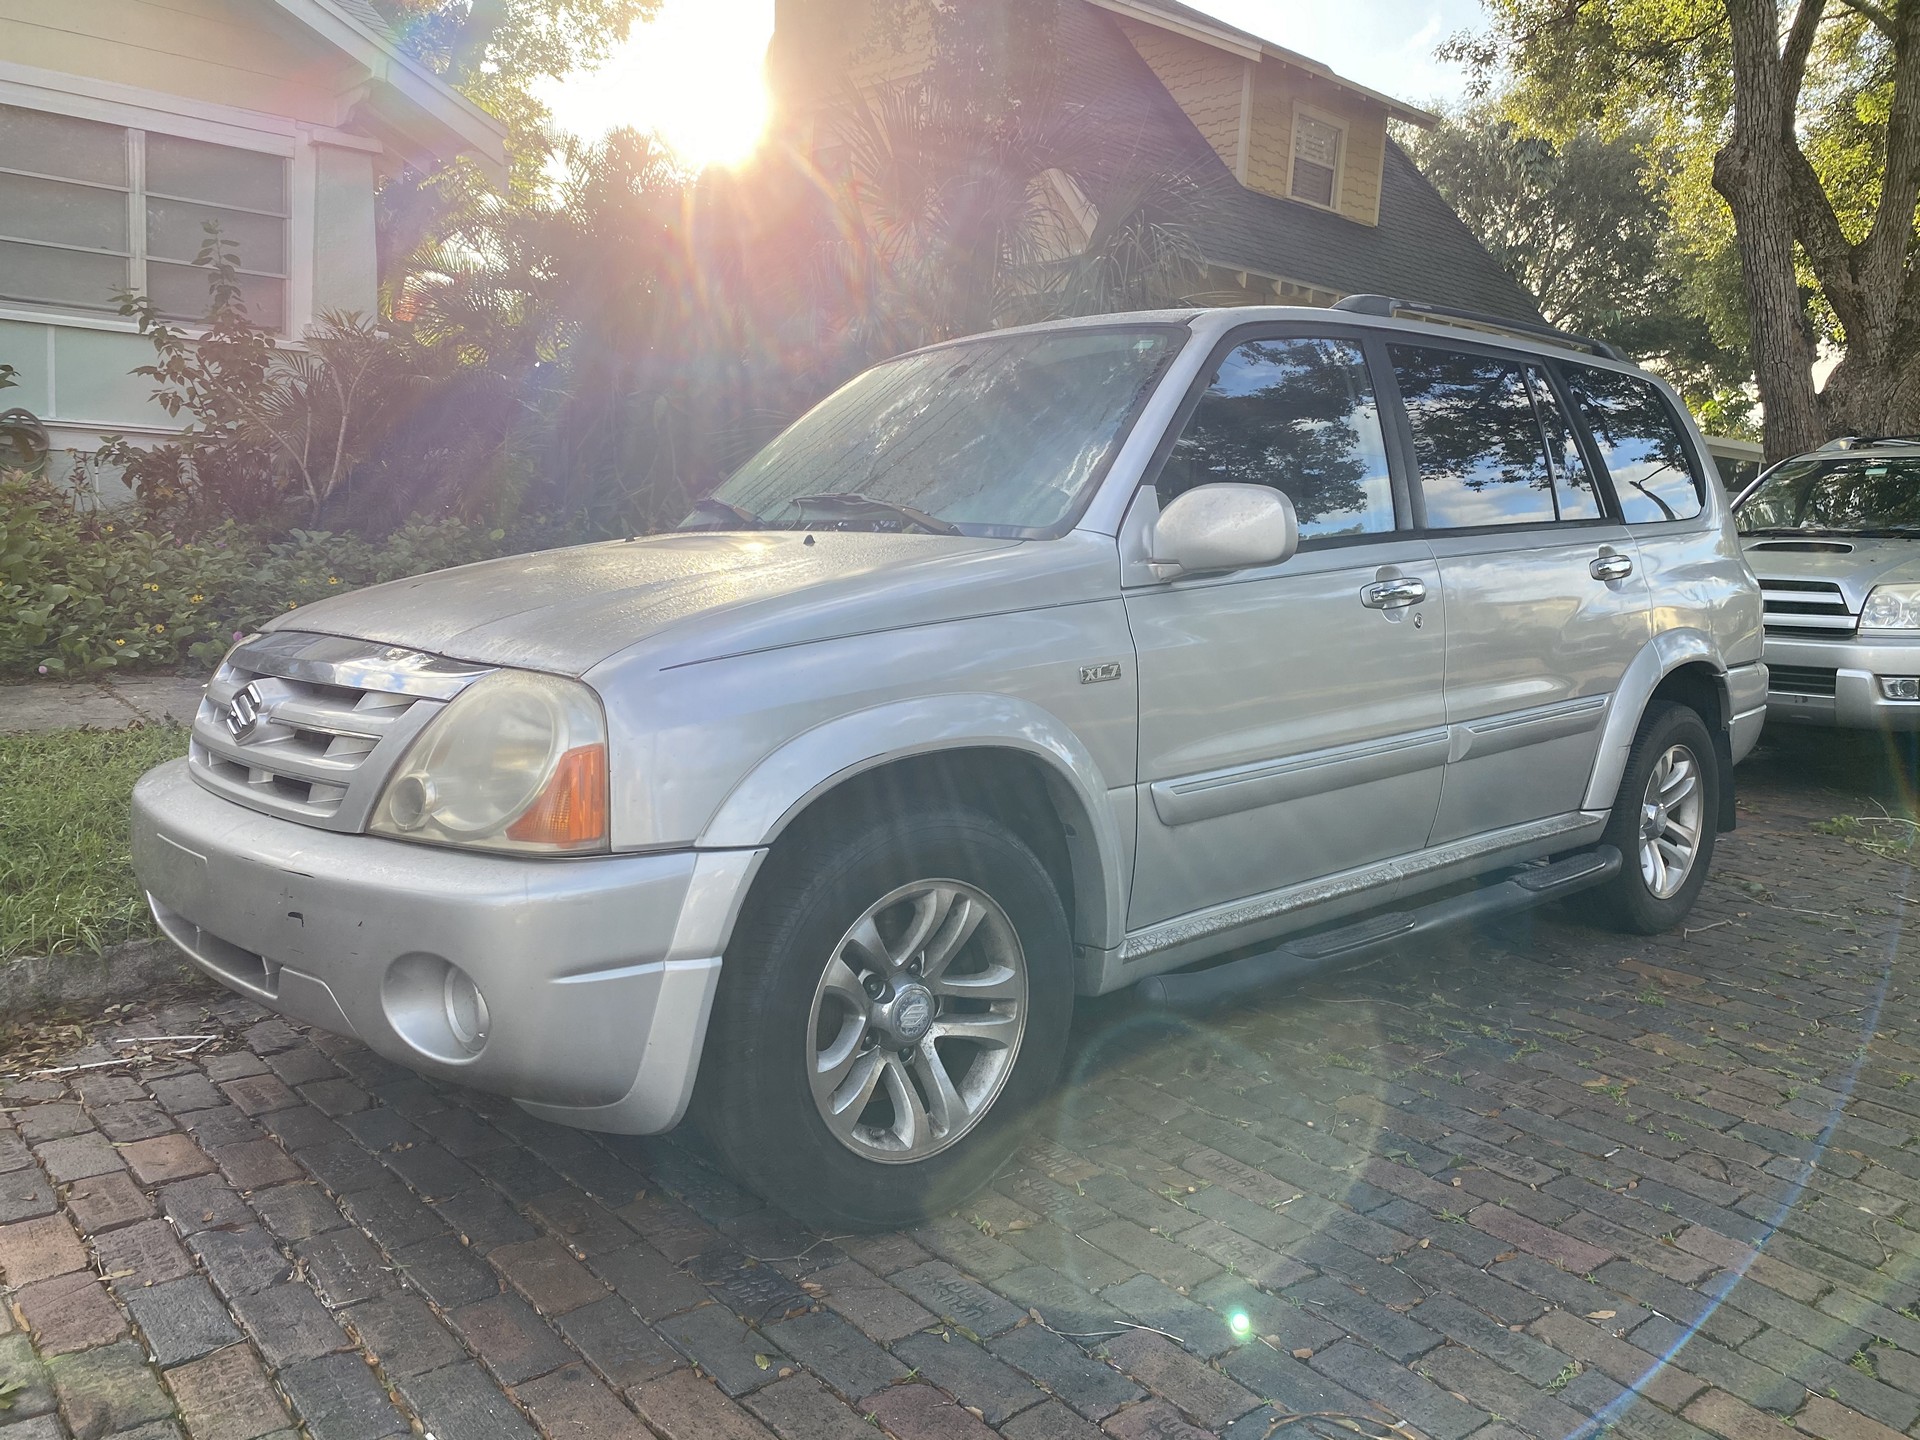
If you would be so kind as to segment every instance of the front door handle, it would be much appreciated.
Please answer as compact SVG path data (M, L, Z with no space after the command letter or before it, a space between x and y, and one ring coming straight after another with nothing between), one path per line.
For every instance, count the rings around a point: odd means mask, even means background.
M1608 550L1603 552L1589 564L1590 574L1596 581L1610 582L1626 579L1633 571L1633 563L1629 556Z
M1416 577L1404 576L1365 585L1361 591L1362 603L1369 608L1385 610L1415 605L1426 598L1427 592L1424 582Z

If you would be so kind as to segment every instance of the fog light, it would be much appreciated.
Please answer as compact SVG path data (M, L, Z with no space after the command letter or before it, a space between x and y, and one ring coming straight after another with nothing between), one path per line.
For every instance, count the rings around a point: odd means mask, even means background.
M1883 697L1892 700L1920 700L1920 677L1882 676L1879 682Z
M457 967L449 965L443 987L443 1002L447 1021L456 1041L470 1053L476 1053L485 1045L489 1024L489 1012L483 996L469 976Z

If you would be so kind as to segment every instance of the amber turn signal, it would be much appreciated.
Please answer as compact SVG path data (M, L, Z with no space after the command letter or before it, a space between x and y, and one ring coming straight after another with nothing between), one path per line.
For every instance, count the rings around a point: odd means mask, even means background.
M545 787L522 814L507 827L506 834L512 840L575 850L607 840L608 772L605 744L592 744L571 749L562 755Z

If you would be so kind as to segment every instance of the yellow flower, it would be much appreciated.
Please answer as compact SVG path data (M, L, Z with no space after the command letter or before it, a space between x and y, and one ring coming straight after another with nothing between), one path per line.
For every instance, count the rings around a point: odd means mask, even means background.
M204 601L204 594L196 593L189 597L189 603L197 604Z
M290 610L297 608L298 602L289 601L287 608Z
M330 585L337 585L340 583L337 576L330 576L327 583Z
M124 639L116 639L114 643L117 646L124 646L126 642Z
M166 627L162 624L157 624L153 626L154 633L164 633Z
M104 527L106 532L107 533L113 533L115 528L112 524L108 524Z

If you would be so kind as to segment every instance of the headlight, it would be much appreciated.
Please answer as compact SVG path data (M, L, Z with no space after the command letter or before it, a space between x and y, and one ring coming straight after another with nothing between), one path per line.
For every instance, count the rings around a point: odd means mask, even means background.
M1892 630L1907 631L1920 630L1920 585L1894 584L1875 587L1868 596L1861 613L1859 624L1860 630Z
M375 833L408 840L500 850L563 853L605 850L608 846L608 775L604 717L593 693L577 681L504 669L484 677L463 691L416 739L376 805L369 828Z

